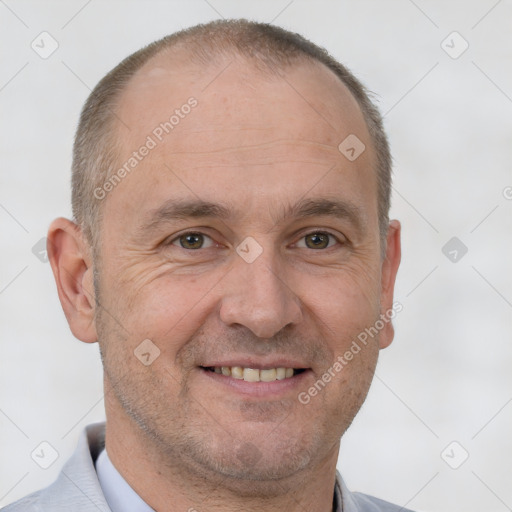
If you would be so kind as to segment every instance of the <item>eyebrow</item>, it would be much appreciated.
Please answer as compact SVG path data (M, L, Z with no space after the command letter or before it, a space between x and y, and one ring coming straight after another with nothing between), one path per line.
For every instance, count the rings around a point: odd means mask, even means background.
M214 218L226 221L238 217L238 212L224 205L198 199L170 199L157 208L149 211L147 216L140 226L140 232L145 233L158 229L161 225L181 220L204 218ZM363 231L366 226L365 217L361 208L353 203L338 199L316 198L301 199L296 204L283 207L278 216L272 216L273 223L278 224L287 219L298 219L319 216L325 216L350 221L358 230Z

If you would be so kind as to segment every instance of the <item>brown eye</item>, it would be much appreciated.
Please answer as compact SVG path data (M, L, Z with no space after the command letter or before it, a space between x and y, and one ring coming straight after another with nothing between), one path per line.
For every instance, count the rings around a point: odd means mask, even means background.
M203 248L205 242L205 238L210 238L200 233L190 232L182 235L176 238L172 243L173 245L177 245L179 242L179 246L185 249L197 250Z
M336 241L335 237L329 233L323 232L312 232L302 237L301 242L304 240L304 243L299 243L298 246L301 247L305 247L311 249L325 249L333 245Z

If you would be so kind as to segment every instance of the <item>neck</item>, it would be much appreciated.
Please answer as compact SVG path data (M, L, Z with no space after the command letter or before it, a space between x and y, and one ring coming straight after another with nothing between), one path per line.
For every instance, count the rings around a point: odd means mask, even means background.
M148 439L147 435L129 418L123 414L113 414L107 410L106 447L112 463L127 482L150 507L159 512L164 512L172 510L222 512L241 511L290 512L307 510L313 512L332 512L337 457L339 448L339 442L333 448L326 459L285 478L271 481L242 481L219 474L211 474L168 456Z

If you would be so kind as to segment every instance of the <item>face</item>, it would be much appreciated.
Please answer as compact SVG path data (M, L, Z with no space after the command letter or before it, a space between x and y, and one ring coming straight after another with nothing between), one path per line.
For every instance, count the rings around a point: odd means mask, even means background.
M368 341L341 370L332 368L363 330L373 325L391 304L390 286L383 290L383 265L378 227L375 158L361 112L344 86L322 65L301 65L287 71L283 78L263 78L246 63L233 61L201 71L182 62L176 72L160 57L147 64L129 84L117 113L130 129L120 128L121 154L119 169L138 151L137 162L104 198L97 294L102 306L96 312L96 327L104 361L107 387L112 391L107 411L108 422L128 419L170 463L192 471L253 480L278 479L336 458L339 439L361 406L373 375L379 348L391 342L390 326ZM352 133L367 147L358 158L351 162L337 148ZM171 128L161 125L175 113ZM318 382L330 368L331 378Z

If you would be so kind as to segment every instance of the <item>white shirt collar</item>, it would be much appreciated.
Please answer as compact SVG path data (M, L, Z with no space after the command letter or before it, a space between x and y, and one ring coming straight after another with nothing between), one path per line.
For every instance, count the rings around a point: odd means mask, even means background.
M105 498L112 512L154 512L154 510L137 494L116 469L108 456L106 449L103 449L95 462L97 475ZM343 512L341 495L344 484L338 472L337 471L334 498L334 512ZM344 505L350 505L348 502Z

